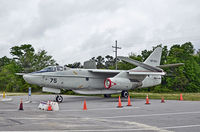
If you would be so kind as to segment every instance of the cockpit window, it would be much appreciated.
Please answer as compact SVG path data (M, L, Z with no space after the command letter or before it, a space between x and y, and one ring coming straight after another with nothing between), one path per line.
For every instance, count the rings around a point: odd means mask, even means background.
M63 67L61 66L57 66L57 71L63 71Z
M45 68L39 71L42 72L52 72L59 71L68 70L68 68L66 67L63 68L62 66L49 66Z
M39 71L48 72L52 72L56 71L56 68L52 66L48 66L50 67L47 67Z

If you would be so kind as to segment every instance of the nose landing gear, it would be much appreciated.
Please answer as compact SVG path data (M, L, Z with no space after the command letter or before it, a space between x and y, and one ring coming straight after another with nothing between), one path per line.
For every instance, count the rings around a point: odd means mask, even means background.
M56 97L56 101L60 103L63 101L63 97L61 95L57 95Z

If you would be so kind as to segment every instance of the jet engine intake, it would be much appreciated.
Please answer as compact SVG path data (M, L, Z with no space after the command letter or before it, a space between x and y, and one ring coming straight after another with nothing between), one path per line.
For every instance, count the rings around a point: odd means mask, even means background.
M113 89L120 90L118 89L123 90L128 90L133 88L133 84L132 83L129 79L125 78L108 78L106 79L105 79L104 83L104 87L107 89Z

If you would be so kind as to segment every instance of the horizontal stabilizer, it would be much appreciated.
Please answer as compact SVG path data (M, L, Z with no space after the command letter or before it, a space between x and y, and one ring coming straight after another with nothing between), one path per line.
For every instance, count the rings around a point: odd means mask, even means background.
M162 68L175 67L181 66L185 64L183 63L176 63L174 64L169 64L157 66L157 67Z
M132 64L138 66L139 66L145 69L155 72L162 72L163 70L157 67L151 66L146 64L142 62L140 62L136 60L131 59L131 58L120 56L118 56L119 59Z
M142 71L129 71L128 73L131 75L165 75L165 72L156 72Z

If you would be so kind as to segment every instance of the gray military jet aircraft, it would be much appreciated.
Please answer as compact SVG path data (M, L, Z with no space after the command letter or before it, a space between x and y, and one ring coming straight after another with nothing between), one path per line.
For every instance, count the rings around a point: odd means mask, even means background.
M161 84L161 76L165 75L165 72L160 68L160 61L162 52L162 48L158 46L152 53L144 62L140 62L126 57L117 57L124 61L128 62L137 66L136 68L129 70L116 70L96 69L96 64L88 62L84 66L88 69L78 69L70 68L59 66L50 66L36 72L26 74L22 75L26 82L31 84L35 84L43 87L43 91L55 93L57 94L56 101L61 102L63 101L63 97L59 94L61 89L73 90L75 92L81 94L104 94L105 97L110 97L110 94L121 93L122 97L128 97L128 90L138 88L150 87ZM172 64L167 66L173 66ZM179 65L178 63L174 65Z

